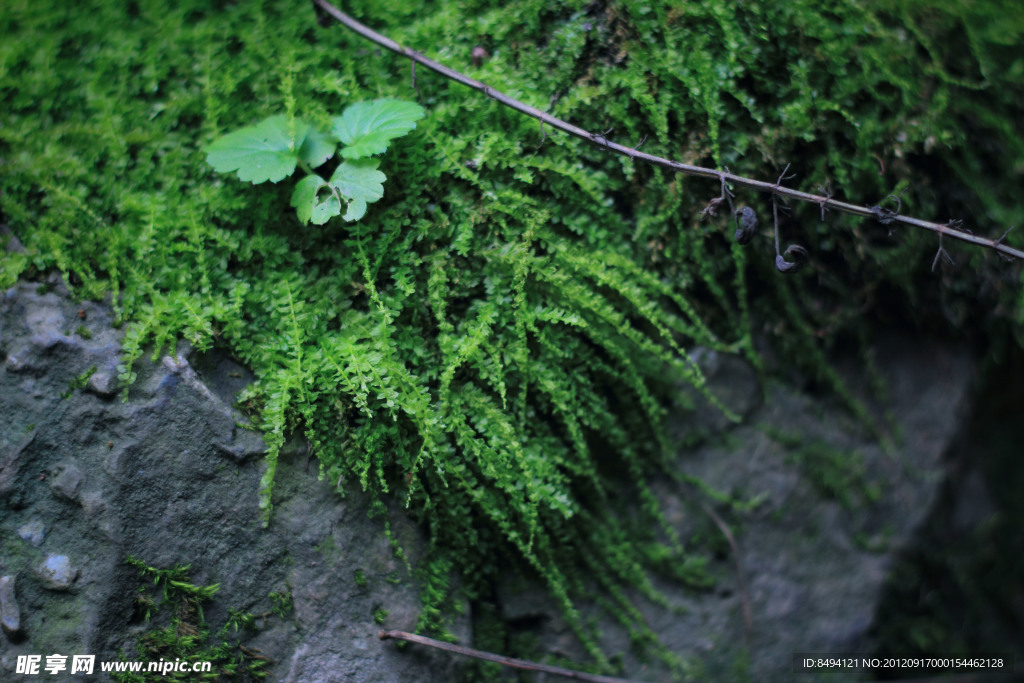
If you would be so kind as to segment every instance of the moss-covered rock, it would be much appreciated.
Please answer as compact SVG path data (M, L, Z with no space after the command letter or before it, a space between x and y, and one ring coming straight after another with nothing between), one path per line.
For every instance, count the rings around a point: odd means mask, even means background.
M686 353L693 345L739 353L770 370L793 366L842 394L842 384L825 358L835 344L871 334L863 316L989 333L1002 344L1022 339L1020 269L978 249L946 246L961 267L930 272L936 245L932 234L893 234L877 223L820 214L817 206L793 206L780 225L786 240L807 246L811 262L793 279L775 273L768 220L746 249L731 243L732 227L698 218L717 185L642 166L550 131L484 97L420 69L413 86L408 64L338 27L319 27L312 9L281 3L11 3L1 18L0 208L17 241L0 259L3 286L56 269L82 299L109 296L126 331L120 378L128 383L147 344L159 351L184 338L200 349L221 346L254 370L259 380L242 399L267 436L269 470L261 486L269 514L276 458L290 429L306 432L326 478L402 497L432 537L423 625L432 624L449 591L449 567L462 567L468 591L480 590L507 557L543 577L571 619L582 567L605 588L644 583L645 530L666 526L644 481L661 470L668 447L662 423L675 379L700 387L703 380ZM900 195L904 212L938 220L964 218L971 229L995 236L1024 218L1016 193L1024 170L1024 142L1018 124L1024 86L1024 62L1018 52L1024 14L1014 3L849 3L827 9L810 1L762 3L516 0L499 4L462 2L346 2L346 10L392 37L563 119L649 151L772 181L790 163L796 188L831 187L836 197L867 205ZM387 193L358 225L301 226L289 206L290 188L248 185L213 175L200 150L221 133L282 113L324 125L348 104L384 96L419 100L430 113L380 167L390 177ZM644 505L635 520L606 515L609 482L624 478ZM763 196L740 200L768 216ZM589 548L616 548L588 565Z

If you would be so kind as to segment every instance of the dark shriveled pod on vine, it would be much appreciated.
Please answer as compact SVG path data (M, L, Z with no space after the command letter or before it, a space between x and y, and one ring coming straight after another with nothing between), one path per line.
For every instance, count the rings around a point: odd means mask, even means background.
M751 207L745 206L735 212L738 223L734 236L735 241L741 245L745 245L751 242L756 232L758 221L755 211Z
M799 245L790 245L783 254L776 256L776 268L782 273L794 273L801 269L808 258L809 254L805 248ZM787 261L785 257L790 257L794 260L791 262Z

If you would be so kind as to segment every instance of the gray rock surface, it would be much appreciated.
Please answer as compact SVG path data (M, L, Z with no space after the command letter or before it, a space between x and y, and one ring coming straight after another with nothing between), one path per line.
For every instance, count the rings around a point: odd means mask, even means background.
M15 576L2 576L0 580L0 626L5 634L9 636L16 636L20 631L21 618L15 590Z
M131 555L156 568L188 563L194 584L221 584L204 615L214 629L225 622L230 607L262 616L271 610L270 592L289 593L294 607L284 618L265 616L243 643L272 660L272 681L452 681L462 661L420 648L399 649L375 636L381 628L413 630L419 607L419 590L385 538L383 520L368 518L369 500L354 492L339 498L332 482L317 480L318 465L298 439L281 452L271 525L261 527L257 496L264 446L230 404L251 376L224 354L178 352L137 364L138 378L123 403L117 380L121 337L107 308L24 283L3 294L0 312L0 575L13 578L0 586L0 610L6 636L0 636L0 680L12 678L17 654L94 653L98 660L135 657L134 644L147 626L138 620L132 599L143 580L124 560ZM800 652L854 652L866 646L882 588L896 554L928 513L946 474L941 456L958 430L973 371L968 353L934 344L922 348L888 341L877 348L881 369L890 386L885 409L901 438L889 453L835 402L774 383L762 391L752 370L741 359L709 352L695 353L712 391L745 422L734 427L695 394L696 411L680 417L672 430L679 440L678 473L737 500L758 502L746 508L723 505L694 484L661 480L652 484L668 519L695 554L706 553L715 587L700 591L655 577L669 608L638 602L648 623L673 652L687 659L710 680L791 681L791 655ZM510 581L498 588L500 607L513 628L532 631L550 654L585 657L543 589ZM643 681L670 680L664 669L631 655L628 634L607 619L600 624L607 652L622 652L628 676ZM397 509L389 513L390 526L413 563L422 548L419 533ZM467 618L451 628L464 644L471 644Z
M742 611L742 595L745 591L753 615L749 629L737 617L705 656L723 667L730 663L737 644L749 643L751 670L761 680L789 680L793 652L861 652L868 644L868 634L889 570L898 551L909 542L937 500L945 474L943 458L967 416L967 404L974 367L967 351L932 345L924 349L910 344L885 343L877 350L890 393L887 409L901 438L892 452L886 452L872 437L861 432L841 407L820 402L779 385L769 387L763 406L733 434L741 448L705 447L680 459L682 469L720 490L767 496L762 504L737 520L738 565L747 585L742 589L735 572L727 576L716 596L706 596L695 605L703 613L730 605L736 618ZM771 437L772 429L799 437L799 444ZM680 623L676 621L668 632L682 648ZM671 500L679 493L666 489L663 493Z
M18 537L38 548L42 543L45 537L45 526L41 520L37 519L33 519L20 526L17 530Z
M111 310L93 302L74 302L60 294L59 282L46 294L36 284L21 284L1 295L0 307L0 575L18 576L17 602L11 581L0 587L0 609L8 637L0 636L0 680L12 680L18 654L96 654L97 660L136 659L135 641L149 627L138 619L133 600L144 580L125 561L129 555L159 569L189 563L192 583L221 586L203 611L214 632L226 621L229 607L262 616L272 610L271 592L290 594L294 608L283 618L269 615L258 620L259 630L243 643L271 660L272 681L450 681L456 676L454 658L416 649L401 651L376 637L381 628L413 630L418 613L419 590L384 535L384 520L368 518L369 500L355 492L340 498L331 482L317 480L318 467L298 442L280 456L271 526L262 528L257 493L264 467L262 442L229 404L251 376L223 354L189 354L187 349L136 365L138 376L124 403L116 383L121 332L113 328ZM390 526L412 560L422 547L418 532L399 511L390 513ZM461 621L451 630L467 638L468 622ZM95 367L83 388L68 388Z
M705 352L694 354L708 377L710 389L745 422L722 434L724 423L700 399L694 412L680 416L672 429L681 442L677 463L680 473L739 500L758 501L749 511L718 503L696 485L663 480L651 484L670 523L696 553L717 540L718 551L707 558L716 581L712 590L696 591L656 576L653 583L667 599L667 608L636 599L647 622L669 649L710 680L791 681L793 653L857 653L870 647L870 629L894 560L936 503L947 473L943 458L966 418L974 367L968 352L932 343L926 347L887 340L875 349L888 385L888 402L875 408L889 415L901 439L889 453L833 399L820 399L779 384L768 385L762 401L753 370L741 359ZM539 588L511 580L499 590L503 615L511 621L531 617L531 629L548 652L583 656L576 639ZM627 677L640 681L672 681L665 666L636 659L630 652L628 633L605 617L600 622L603 650L623 653ZM694 447L686 437L710 424L720 435ZM719 525L724 523L735 541L735 549ZM585 606L581 611L599 619L597 611ZM799 674L799 680L816 680L816 675ZM851 387L863 383L853 375Z
M35 570L36 574L46 588L57 591L65 591L70 589L78 575L78 570L71 563L67 555L49 555Z

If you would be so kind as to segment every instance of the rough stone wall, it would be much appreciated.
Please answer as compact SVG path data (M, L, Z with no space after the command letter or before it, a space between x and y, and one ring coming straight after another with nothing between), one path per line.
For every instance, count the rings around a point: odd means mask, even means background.
M753 369L740 358L711 353L695 354L709 379L709 389L745 420L735 428L711 405L702 402L693 413L675 417L672 428L680 442L697 431L710 435L701 445L680 448L676 463L681 473L727 495L760 502L750 510L737 512L715 502L696 485L665 480L654 483L654 491L669 521L684 541L719 541L708 568L717 580L709 590L681 590L678 584L654 577L654 585L667 597L667 605L654 605L635 595L645 619L669 650L691 662L693 674L712 680L793 681L793 653L870 653L873 623L892 565L936 504L947 474L944 457L967 418L975 365L967 350L931 343L924 346L888 339L874 349L889 387L889 398L875 409L890 416L897 436L896 447L887 453L834 398L824 398L774 382L761 391ZM578 642L540 588L510 577L500 590L504 618L534 634L550 653L583 654ZM600 624L604 650L624 653L627 677L640 681L672 681L666 667L631 656L629 636L619 624L605 618ZM859 461L863 478L849 481L847 504L809 473L817 465L797 456L803 451L826 458L846 455ZM800 443L781 443L772 433L798 434ZM815 674L799 674L800 680L819 680ZM851 374L852 386L866 382Z
M318 481L318 465L297 438L282 451L271 526L261 527L257 495L263 445L230 404L251 378L245 369L222 353L190 354L187 350L138 363L138 379L123 402L116 378L121 339L108 307L69 299L57 284L46 294L35 284L21 284L5 293L0 304L0 594L0 678L10 680L18 654L95 653L99 659L134 658L134 642L148 626L138 621L132 601L141 579L124 561L129 554L156 568L189 563L194 584L221 584L215 599L205 608L208 624L223 625L229 607L262 615L270 609L269 592L290 592L295 608L284 618L266 617L244 644L272 660L272 681L451 681L462 664L451 655L415 647L402 651L378 640L374 611L389 610L383 628L413 630L419 607L417 587L385 538L382 519L368 519L369 502L357 493L337 496L336 482ZM893 559L932 508L946 473L942 456L961 427L974 371L969 353L948 347L882 342L876 350L891 393L884 407L899 435L896 452L886 452L835 403L777 383L761 389L751 368L738 358L698 352L712 391L746 420L735 428L707 404L674 422L680 442L699 431L710 436L700 445L679 449L679 471L729 495L762 500L744 514L719 506L693 485L663 480L653 487L671 523L685 540L717 537L723 551L711 560L715 588L697 592L654 578L670 604L642 606L645 618L668 646L715 680L729 679L744 668L758 680L790 680L793 652L852 652L864 649ZM541 587L510 579L498 589L500 608L512 630L530 630L551 654L583 653ZM860 459L864 483L878 495L852 491L853 506L817 484L797 455L806 445ZM423 543L418 531L396 510L389 523L414 563ZM665 670L625 655L626 673L637 680L670 680ZM609 652L629 652L628 636L615 622L603 622L604 644ZM467 617L452 626L464 644L472 644ZM799 434L801 443L782 443L771 431ZM93 367L84 387L69 388ZM720 523L728 527L734 539L727 544Z
M188 563L193 584L221 584L215 599L204 607L206 620L216 630L232 608L262 615L271 608L269 592L290 592L295 609L284 618L267 617L245 645L272 660L273 681L451 681L456 663L420 649L400 652L375 637L381 628L413 630L420 600L416 586L384 535L384 520L368 518L368 501L352 491L344 500L334 492L334 482L317 481L318 467L297 440L283 453L275 490L275 509L269 528L261 527L256 490L264 467L260 437L239 425L243 418L230 407L231 396L247 382L245 370L222 355L180 353L138 363L139 377L123 402L116 383L120 332L113 328L110 309L90 302L74 302L55 291L41 294L39 284L22 284L6 292L0 302L0 540L0 617L6 634L0 637L0 679L12 681L18 654L96 654L98 660L135 659L134 641L147 626L136 619L133 598L142 581L136 569L124 563L128 555L161 569ZM400 513L390 515L391 526L413 561L422 540ZM95 366L84 388L68 390L70 383ZM389 611L382 626L373 619L377 608ZM465 621L452 628L465 636Z

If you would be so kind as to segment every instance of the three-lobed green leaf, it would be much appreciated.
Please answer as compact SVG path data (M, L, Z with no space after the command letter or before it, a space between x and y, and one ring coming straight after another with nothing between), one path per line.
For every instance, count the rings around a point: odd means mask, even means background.
M386 152L390 140L404 135L415 128L417 121L425 116L425 110L419 105L412 102L389 99L380 99L372 101L356 103L348 107L342 115L333 119L332 133L344 146L340 154L347 159L358 159Z
M342 155L346 160L338 166L328 181L319 175L310 173L296 184L290 201L301 222L321 225L342 212L342 202L347 204L343 218L348 221L358 220L366 214L367 205L382 198L385 175L377 169L380 161L364 158L385 152L390 141L411 131L426 112L419 104L389 99L353 104L332 121L332 134L325 134L300 119L279 115L268 118L254 126L246 127L220 137L205 148L208 163L218 172L235 173L242 180L258 184L268 181L276 183L294 172L297 164L308 170L320 166L333 156L339 140L344 144Z
M361 159L345 162L338 166L328 182L316 174L308 175L297 184L291 198L291 204L296 210L300 221L321 225L341 213L341 200L347 201L347 208L343 218L347 221L359 220L366 214L367 204L383 198L383 183L386 179L386 175L376 169L380 161L373 159Z
M376 169L380 160L372 159L360 159L343 162L336 170L331 178L330 185L342 195L350 200L344 219L348 221L358 220L364 216L368 203L376 202L384 196L383 183L386 179L386 175Z
M321 165L334 154L336 143L327 136L300 119L289 120L286 115L277 115L266 119L255 126L245 127L222 136L206 147L207 161L216 171L224 173L235 172L241 180L258 184L269 181L275 183L292 174L299 160L313 166Z
M333 157L336 147L336 141L330 136L311 126L310 127L300 147L298 153L298 158L312 168L318 167Z

